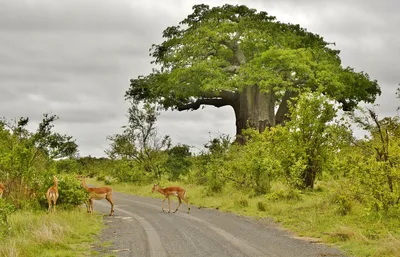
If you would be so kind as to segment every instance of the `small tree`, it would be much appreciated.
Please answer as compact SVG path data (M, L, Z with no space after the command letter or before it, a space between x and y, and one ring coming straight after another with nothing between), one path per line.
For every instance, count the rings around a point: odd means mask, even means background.
M296 106L290 105L290 121L288 121L281 141L282 153L283 158L282 163L287 174L287 178L291 181L291 184L301 188L313 188L317 175L321 173L323 165L326 161L330 153L338 150L338 144L332 139L337 139L336 134L342 133L345 128L337 124L331 123L336 116L336 110L328 98L319 92L311 92L302 94L298 97Z
M354 144L359 148L362 153L359 157L361 159L359 169L353 169L360 187L372 197L375 207L382 208L387 210L392 205L400 203L400 118L397 116L384 118L380 120L374 110L366 108L365 110L360 110L363 115L359 116L353 115L352 117L355 122L369 133L364 140L355 141Z
M189 171L189 169L191 165L192 164L190 160L191 154L190 149L188 145L182 144L184 145L177 145L173 147L167 151L168 154L168 158L165 165L166 172L168 173L170 181L171 180L176 180L178 179L180 175L186 175Z
M123 127L124 129L123 133L106 137L111 143L110 148L104 151L111 159L121 159L129 162L133 161L141 166L146 172L154 174L157 178L160 178L164 164L162 160L166 158L162 151L169 149L171 144L169 136L160 137L155 126L156 121L159 114L156 110L156 106L146 103L142 106L137 101L136 104L132 104L128 111L128 125Z

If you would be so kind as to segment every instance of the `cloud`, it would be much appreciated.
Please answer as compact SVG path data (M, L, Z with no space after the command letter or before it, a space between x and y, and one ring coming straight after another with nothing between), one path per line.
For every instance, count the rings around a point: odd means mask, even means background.
M1 115L9 118L30 117L33 130L42 117L42 113L53 113L60 117L55 126L57 131L71 135L77 140L82 155L102 156L107 145L106 136L121 132L121 126L126 124L128 103L124 101L124 95L129 86L129 79L151 73L149 51L150 45L162 42L162 32L166 27L176 25L192 12L192 6L199 3L191 0L172 0L158 1L136 0L74 0L64 1L42 0L1 0L0 5L0 103ZM330 2L311 0L300 1L288 0L232 0L230 4L242 4L267 12L283 22L298 23L309 31L320 34L329 42L334 42L341 53L343 64L368 73L381 83L383 93L377 102L381 105L378 110L384 116L394 115L399 102L394 95L395 89L400 81L397 69L400 52L400 16L396 14L400 6L395 0L376 2L367 2L359 0ZM230 107L220 108L206 107L205 109L189 112L163 112L158 121L159 133L172 135L173 143L183 143L201 148L210 138L222 133L233 135L235 131L235 121L233 112ZM213 6L226 4L224 0L207 0L203 3Z

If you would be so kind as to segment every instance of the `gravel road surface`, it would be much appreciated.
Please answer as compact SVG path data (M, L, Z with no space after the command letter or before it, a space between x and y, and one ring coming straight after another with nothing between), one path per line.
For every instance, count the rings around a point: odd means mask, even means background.
M94 250L99 252L101 256L148 257L201 257L205 256L220 257L242 257L255 256L276 257L335 256L346 256L338 250L321 244L314 240L297 239L294 234L284 230L272 221L264 220L258 220L210 209L202 209L192 206L190 214L186 214L187 208L183 203L176 214L161 211L161 199L140 197L114 192L113 196L115 203L115 217L105 216L104 219L106 226L100 237L101 245L97 245ZM109 215L110 205L106 200L94 201L94 211ZM177 201L171 201L171 209L175 208Z

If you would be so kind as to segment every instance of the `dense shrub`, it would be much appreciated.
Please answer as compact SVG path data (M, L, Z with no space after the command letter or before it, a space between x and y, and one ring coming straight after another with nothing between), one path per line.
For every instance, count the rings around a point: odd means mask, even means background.
M55 175L58 179L58 183L59 197L57 202L57 206L66 209L70 209L74 207L78 206L87 201L88 197L87 191L82 187L81 182L77 179L75 175L71 174L62 174L60 175ZM47 201L45 195L46 192L49 187L53 186L53 182L52 177L48 177L48 178L42 188L41 193L40 202L43 208L47 208Z

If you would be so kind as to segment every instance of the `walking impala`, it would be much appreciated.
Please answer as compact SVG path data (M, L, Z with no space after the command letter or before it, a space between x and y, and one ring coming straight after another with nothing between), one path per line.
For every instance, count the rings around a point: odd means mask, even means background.
M179 203L176 209L173 213L175 213L177 211L183 200L187 203L188 213L190 212L190 208L188 199L186 197L186 190L180 187L173 187L161 188L157 185L159 184L154 184L152 190L152 192L157 191L163 195L165 196L165 197L162 202L162 210L164 213L164 202L167 198L168 199L169 213L171 212L170 201L170 196L177 196Z
M53 182L54 182L53 186L48 189L46 193L46 197L48 202L48 212L50 212L52 208L51 208L53 205L53 210L55 213L56 209L56 203L59 196L58 189L58 181L56 177L57 176L53 176Z
M96 188L89 188L87 185L84 177L78 177L79 180L81 180L83 186L89 194L89 199L88 212L91 213L93 212L93 200L99 200L106 199L111 205L110 217L114 215L114 203L112 199L112 188L107 186Z

